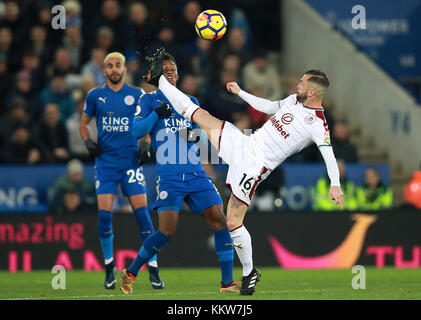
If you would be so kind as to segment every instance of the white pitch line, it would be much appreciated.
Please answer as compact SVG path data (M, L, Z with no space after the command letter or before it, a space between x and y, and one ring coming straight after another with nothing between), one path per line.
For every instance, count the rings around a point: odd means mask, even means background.
M216 294L219 292L211 291L209 292L187 292L165 293L151 293L137 294L125 295L121 294L107 295L102 295L80 296L60 296L38 297L30 297L16 298L0 299L1 300L43 300L66 299L75 299L94 298L117 297L131 297L154 296L179 295L195 295ZM263 291L259 291L256 293L269 294L291 293L308 292L313 292L332 291L343 290L341 289L325 289L321 290L313 289L307 289L305 290L286 290L266 291L268 290Z

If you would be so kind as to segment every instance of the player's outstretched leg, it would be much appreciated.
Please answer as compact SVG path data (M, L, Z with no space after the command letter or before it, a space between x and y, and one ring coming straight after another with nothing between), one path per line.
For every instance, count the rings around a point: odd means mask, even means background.
M221 132L224 122L208 113L206 110L201 108L192 102L189 97L174 86L170 84L164 76L161 76L159 82L159 89L162 91L176 111L185 118L194 122L203 130L214 147L218 150Z

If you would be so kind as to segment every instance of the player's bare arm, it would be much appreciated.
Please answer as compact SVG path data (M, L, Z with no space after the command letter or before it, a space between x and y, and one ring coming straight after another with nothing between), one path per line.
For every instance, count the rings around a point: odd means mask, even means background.
M88 126L91 120L91 118L84 115L82 115L80 123L80 131L81 137L84 142L87 149L88 149L89 153L93 158L98 157L102 154L102 151L98 144L92 140L90 134Z
M90 134L88 126L91 120L92 119L84 115L82 115L80 123L80 127L79 129L82 140L84 141L89 138L90 138Z

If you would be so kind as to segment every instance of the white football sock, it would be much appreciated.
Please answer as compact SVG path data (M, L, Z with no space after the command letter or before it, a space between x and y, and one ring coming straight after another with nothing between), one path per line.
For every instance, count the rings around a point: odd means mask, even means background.
M181 115L190 121L192 114L200 107L191 101L189 97L168 82L164 75L161 75L159 82L159 88L164 94L176 111Z
M244 225L239 228L234 230L230 233L233 243L235 249L243 268L243 276L248 276L253 269L252 250L251 237Z

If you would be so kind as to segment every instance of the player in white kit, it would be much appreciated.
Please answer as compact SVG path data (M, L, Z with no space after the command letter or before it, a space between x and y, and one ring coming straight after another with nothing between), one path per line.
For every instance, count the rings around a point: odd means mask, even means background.
M328 175L331 181L330 197L342 210L343 202L339 179L339 171L330 141L329 130L324 116L322 103L329 81L323 72L316 70L309 70L302 77L297 87L298 93L279 101L271 101L256 97L242 90L234 81L227 84L228 91L239 96L256 110L273 115L262 127L249 136L244 135L232 123L215 118L205 110L195 104L183 93L167 81L165 77L154 71L160 69L153 65L147 76L147 81L158 86L178 113L199 125L219 153L218 154L229 166L226 183L232 192L227 209L227 224L238 256L243 267L243 275L240 295L252 295L261 273L253 267L251 237L243 223L245 214L258 184L262 181L279 165L289 156L301 150L312 143L316 143L322 155L326 165ZM159 51L154 62L159 63Z

